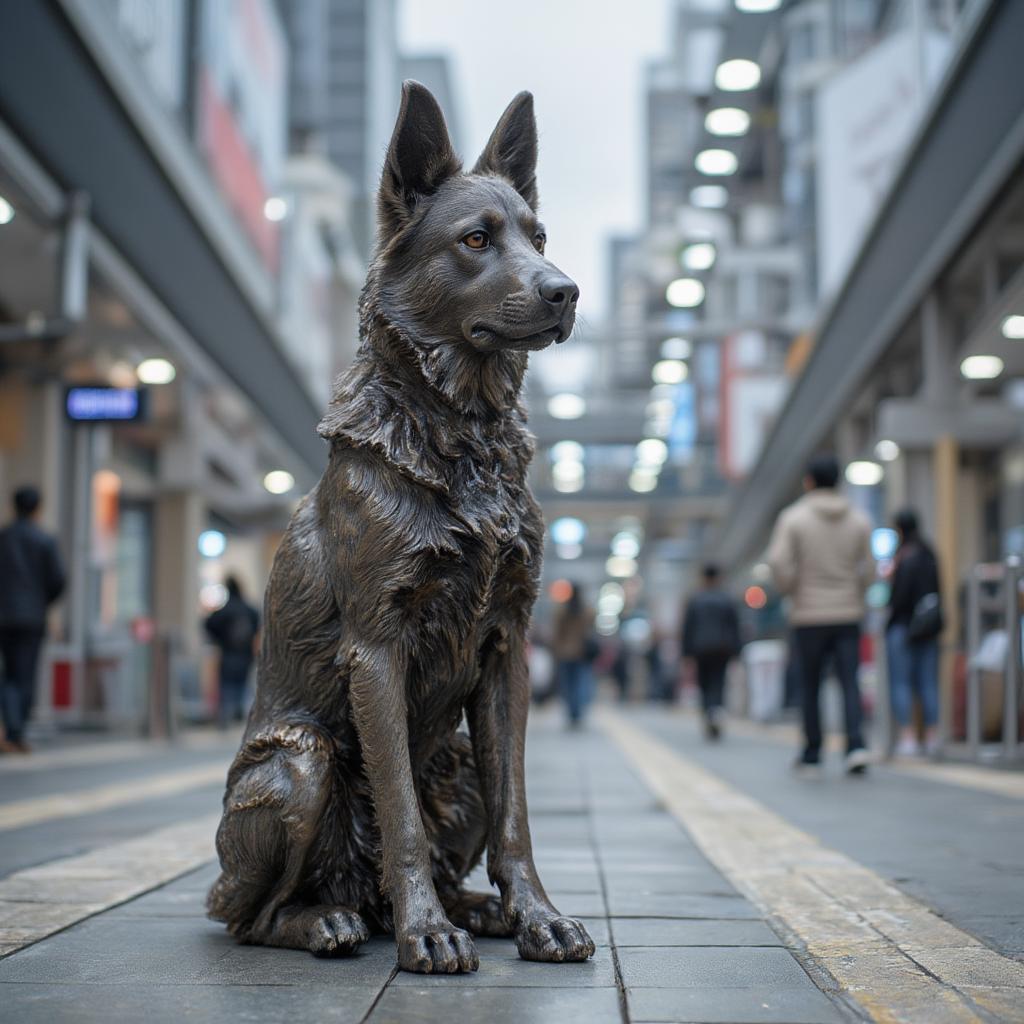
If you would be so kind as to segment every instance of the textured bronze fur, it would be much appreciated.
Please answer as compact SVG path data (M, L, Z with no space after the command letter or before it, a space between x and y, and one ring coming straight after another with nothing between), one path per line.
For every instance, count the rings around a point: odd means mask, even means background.
M461 173L438 106L426 88L407 82L379 193L379 238L361 302L361 346L352 368L340 378L319 431L330 443L329 465L317 486L299 505L276 557L267 592L257 694L240 750L230 770L217 844L223 872L209 894L209 912L242 941L305 949L324 956L351 954L375 929L395 932L400 967L419 972L475 971L479 963L471 935L513 935L523 958L549 961L584 960L595 948L580 922L561 916L547 898L534 867L524 792L523 764L528 685L523 642L540 575L543 523L525 480L533 445L518 398L528 352L569 336L575 315L576 286L543 257L543 232L536 219L536 132L530 94L522 93L510 104L472 173ZM485 850L501 898L464 891L461 885ZM457 730L465 713L470 735Z

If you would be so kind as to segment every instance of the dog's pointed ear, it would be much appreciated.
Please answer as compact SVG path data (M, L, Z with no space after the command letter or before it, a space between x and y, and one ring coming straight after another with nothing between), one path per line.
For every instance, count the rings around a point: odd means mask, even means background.
M523 91L514 98L501 117L473 170L474 174L496 174L506 178L533 209L537 209L538 197L536 181L536 168L538 149L537 131L531 92Z
M461 164L453 149L441 108L429 90L417 81L408 80L403 83L400 109L385 160L378 195L378 220L381 237L386 238L398 231L408 222L419 198L432 194L446 179L460 172Z

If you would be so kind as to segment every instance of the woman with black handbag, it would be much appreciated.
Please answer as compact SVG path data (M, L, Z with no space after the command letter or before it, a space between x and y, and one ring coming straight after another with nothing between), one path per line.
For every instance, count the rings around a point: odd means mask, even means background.
M916 512L907 508L897 514L894 524L900 539L891 580L890 613L887 631L887 648L891 702L894 715L900 729L895 748L896 756L914 756L922 752L912 720L912 705L915 694L920 703L924 725L924 752L930 755L937 752L939 740L938 727L939 707L938 686L939 637L943 628L937 560L932 549L921 537Z

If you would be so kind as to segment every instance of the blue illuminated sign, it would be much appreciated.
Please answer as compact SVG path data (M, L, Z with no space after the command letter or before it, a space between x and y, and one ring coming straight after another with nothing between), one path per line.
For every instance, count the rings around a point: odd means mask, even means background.
M66 411L70 420L77 422L114 422L135 421L143 418L144 408L144 392L137 388L119 388L100 386L78 386L68 388L66 395Z

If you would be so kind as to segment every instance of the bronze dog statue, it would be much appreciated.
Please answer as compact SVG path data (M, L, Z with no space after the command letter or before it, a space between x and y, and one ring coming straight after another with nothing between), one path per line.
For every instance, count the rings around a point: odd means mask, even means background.
M268 586L257 692L241 747L230 769L217 843L222 873L208 896L209 912L243 942L304 949L324 957L350 954L375 930L395 932L400 968L420 972L459 972L479 967L471 935L514 936L521 957L542 961L581 961L594 954L594 944L580 922L560 915L546 895L534 867L524 788L524 746L529 697L524 642L541 568L543 521L525 480L534 445L518 398L529 352L569 337L579 290L543 256L545 235L535 213L537 136L530 93L520 93L506 109L473 171L463 174L438 104L424 86L407 81L380 183L377 248L361 299L361 346L353 365L340 379L318 432L330 442L329 464L321 480L300 504L276 556ZM487 846L488 870L501 898L461 888ZM456 731L465 713L471 734Z

